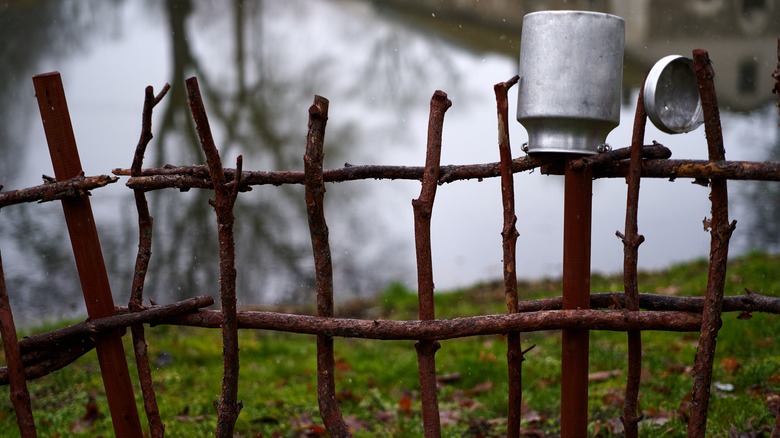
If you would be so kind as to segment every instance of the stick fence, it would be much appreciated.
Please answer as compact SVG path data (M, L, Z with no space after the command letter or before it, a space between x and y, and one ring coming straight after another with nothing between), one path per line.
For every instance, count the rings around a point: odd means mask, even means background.
M753 293L724 298L728 242L737 222L729 222L727 179L780 181L780 162L726 162L710 60L706 51L695 50L694 61L703 108L709 160L671 160L671 151L659 144L644 145L645 112L640 92L631 146L590 157L564 160L554 156L527 156L513 159L509 138L507 92L518 80L517 76L494 86L497 101L499 163L451 166L440 165L444 116L451 103L446 93L436 90L431 99L425 166L348 166L338 169L322 169L329 101L318 95L309 109L309 122L303 172L267 172L243 170L240 156L234 169L224 168L213 138L196 78L187 79L188 99L207 165L143 169L143 156L152 138L152 111L171 88L167 85L156 96L151 86L145 89L141 133L130 169L114 169L114 176L85 176L81 173L71 129L59 74L51 73L34 77L38 99L62 98L55 106L48 100L41 108L55 169L66 166L69 170L43 185L0 193L0 208L22 203L61 200L67 215L90 215L88 192L116 182L119 175L128 177L126 185L133 190L138 214L139 244L128 306L123 307L102 301L85 322L18 340L0 265L0 329L8 365L0 369L0 383L9 385L21 437L37 436L26 382L63 368L93 348L98 348L101 371L117 436L140 436L140 426L119 338L120 329L130 327L146 416L152 437L164 437L165 426L157 405L143 324L164 324L221 329L223 344L222 392L216 406L218 417L216 436L231 437L243 404L238 399L238 330L266 330L317 335L317 394L321 417L331 437L351 436L336 399L333 339L337 337L383 340L416 340L424 436L441 437L434 357L442 340L491 334L506 334L509 389L507 397L508 437L520 437L521 375L525 352L519 334L543 330L561 330L576 336L591 330L626 331L629 349L628 372L622 419L627 437L639 436L637 404L642 361L641 332L648 330L700 332L687 431L689 437L704 437L716 343L722 312L780 312L780 299ZM617 233L624 245L624 292L593 294L573 308L561 299L520 300L514 261L517 241L513 174L537 168L548 175L579 172L589 178L625 178L628 184L625 230ZM323 208L325 183L365 179L408 179L421 181L420 198L413 200L418 277L419 320L366 320L334 317L332 270L327 223ZM317 316L237 310L236 302L235 240L233 206L238 196L255 185L303 184L316 273ZM437 186L451 181L501 177L503 213L503 273L507 314L447 319L435 319L430 229ZM671 297L638 293L637 252L644 238L636 227L640 178L690 178L710 184L712 204L710 266L705 297ZM220 310L204 310L215 302L205 295L166 305L143 306L144 279L151 259L152 219L145 192L169 188L213 190L220 251ZM106 273L99 255L92 251L90 265L77 264L82 281L100 281ZM70 231L74 248L87 249L97 241L96 231ZM108 290L84 283L85 299L93 304L97 298L86 295ZM780 98L780 38L775 90ZM780 415L772 436L780 436ZM62 147L73 148L68 153L55 152ZM49 135L55 124L60 131Z

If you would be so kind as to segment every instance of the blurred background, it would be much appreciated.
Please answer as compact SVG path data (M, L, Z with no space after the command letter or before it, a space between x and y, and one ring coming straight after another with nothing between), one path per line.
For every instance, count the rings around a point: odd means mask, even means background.
M376 2L356 0L223 1L191 0L8 0L0 3L0 182L8 190L41 184L41 174L53 175L32 86L33 74L61 71L85 174L109 174L113 168L129 168L139 135L144 87L152 85L157 93L166 81L174 87L154 113L153 138L144 167L204 163L186 102L184 79L198 77L223 164L233 168L236 155L244 154L244 170L302 170L308 108L317 93L331 101L326 140L325 168L364 164L423 165L430 95L437 89L445 90L454 104L445 117L442 164L473 164L499 161L493 85L516 75L522 15L544 9L585 9L613 13L627 20L621 125L607 138L613 148L628 146L638 87L645 72L661 57L706 48L713 58L728 160L775 160L780 149L780 132L771 75L777 64L780 0L515 1L511 0L397 0ZM327 185L326 208L335 271L336 303L373 296L393 281L416 289L412 199L419 196L419 182L370 180ZM314 302L312 256L301 186L262 186L240 196L236 207L240 306ZM0 248L14 312L19 324L85 313L60 204L10 206L0 211ZM207 190L149 192L155 240L145 296L163 304L203 293L219 297L216 225ZM434 275L437 290L448 290L502 278L500 181L494 179L450 183L439 188L432 220ZM647 239L640 249L640 268L653 269L708 255L709 237L701 223L709 213L708 189L686 181L643 180L638 225ZM525 280L561 276L563 178L535 172L515 175L518 222L518 277ZM137 213L125 178L110 187L94 191L92 202L117 305L126 305L137 246ZM731 249L733 255L754 249L774 251L780 242L780 187L775 183L735 182L730 185L731 217L738 220ZM594 181L592 267L596 273L619 273L622 267L622 244L613 233L624 228L625 183L621 180ZM656 140L672 149L674 158L707 159L703 129L673 137L648 126L646 143ZM514 155L528 136L520 124L510 124ZM514 116L516 91L510 90L510 115Z

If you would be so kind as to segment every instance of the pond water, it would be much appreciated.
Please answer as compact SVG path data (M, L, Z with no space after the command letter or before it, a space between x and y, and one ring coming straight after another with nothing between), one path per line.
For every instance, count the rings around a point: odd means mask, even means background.
M83 166L89 176L129 167L139 133L144 87L172 83L172 90L154 114L154 135L144 166L203 163L184 95L184 79L198 76L216 141L227 167L242 153L246 170L301 170L309 107L315 93L330 99L325 168L343 167L344 163L421 165L424 160L429 99L436 88L446 91L454 104L445 117L442 164L472 164L498 161L494 85L516 74L521 15L543 4L555 7L559 2L495 3L493 8L449 10L437 2L384 2L321 0L208 2L196 0L140 1L71 1L0 2L0 150L0 183L8 190L41 184L40 175L53 174L30 79L34 74L56 70L62 74ZM708 48L715 64L728 160L775 160L780 144L775 96L770 93L779 30L777 2L644 1L640 2L586 2L627 18L627 43L621 123L607 138L612 147L628 146L637 93L643 72L664 55ZM420 195L418 181L367 181L327 185L326 208L334 262L337 303L374 294L393 280L416 289L412 199ZM236 206L240 303L244 306L313 301L313 264L301 186L262 187L241 195ZM17 320L22 323L84 311L60 205L50 203L8 207L0 215L0 245L7 284ZM502 278L500 181L493 179L452 183L439 187L432 222L432 245L436 290L446 290ZM207 191L162 191L149 194L156 235L145 295L161 304L203 293L218 297L216 226ZM647 240L640 248L640 268L653 269L708 255L709 238L701 223L709 213L708 189L686 181L649 180L642 183L639 226ZM518 277L528 279L561 275L563 178L529 171L515 176L518 220ZM121 182L94 192L92 201L116 303L126 304L137 245L137 219L131 191ZM732 217L739 221L731 254L755 248L777 250L780 190L774 184L732 183ZM625 187L623 180L596 180L593 187L593 272L616 273L622 268L622 244L614 235L624 227ZM675 158L707 158L703 130L673 137L648 126L647 143L655 139L671 148ZM509 128L516 157L528 134L514 122ZM510 114L517 94L510 92Z

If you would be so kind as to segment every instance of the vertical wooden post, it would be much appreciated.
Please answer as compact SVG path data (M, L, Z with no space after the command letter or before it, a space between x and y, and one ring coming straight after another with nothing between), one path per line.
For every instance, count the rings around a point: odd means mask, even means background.
M592 196L592 169L588 167L580 171L570 169L571 161L580 157L574 155L565 157L564 229L563 270L563 309L588 309L590 304L590 273ZM589 332L585 330L567 329L562 332L561 418L561 436L566 438L587 436L588 401L588 386Z
M713 177L710 182L711 220L706 224L710 231L711 239L707 284L702 314L702 324L694 363L693 374L694 381L691 396L691 408L688 423L688 437L705 437L706 427L718 333L722 325L721 317L727 269L729 242L736 225L736 221L729 223L727 179ZM693 59L702 106L709 162L725 161L725 151L718 105L714 82L714 71L707 51L696 48L693 52Z
M2 264L2 259L0 256L0 333L6 358L10 391L10 399L14 408L21 437L26 438L37 437L30 397L27 387L24 365L22 361L16 329L5 282Z
M519 307L516 264L516 242L519 235L516 226L517 219L515 209L514 178L512 168L512 154L509 135L507 94L509 89L519 81L519 76L515 76L508 81L493 85L497 103L498 132L501 178L501 189L504 221L501 233L502 237L503 262L504 266L503 272L506 305L508 314L517 313ZM519 438L521 431L522 381L522 362L524 361L519 332L512 332L507 334L507 357L508 375L507 438Z
M445 92L436 89L430 101L430 107L425 165L420 196L412 201L414 216L415 244L417 268L419 317L422 320L435 320L434 288L431 247L431 220L440 170L440 164L444 115L452 103ZM435 355L441 344L434 340L421 340L415 343L418 359L418 369L424 433L424 438L441 438L441 428L436 381Z
M67 198L62 200L64 212L88 314L93 319L115 315L114 304L98 236L88 196L78 198ZM56 178L60 182L83 174L61 78L58 71L34 76L33 82ZM96 349L116 437L136 437L143 436L119 329L95 335Z

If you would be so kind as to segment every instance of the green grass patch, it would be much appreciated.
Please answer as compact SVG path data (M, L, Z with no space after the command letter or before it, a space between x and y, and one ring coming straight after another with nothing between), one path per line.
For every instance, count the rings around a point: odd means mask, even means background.
M319 436L323 431L316 400L316 344L313 336L246 330L240 332L240 398L244 405L236 427L238 437L280 437ZM358 437L422 436L416 355L412 341L335 340L337 392L343 414ZM780 326L778 315L755 314L751 319L737 319L738 314L725 314L718 342L713 381L718 385L713 391L708 420L708 436L728 436L735 433L767 434L774 422L773 412L780 397L780 347L776 339ZM219 398L222 370L220 331L167 325L146 329L158 401L168 436L213 436L216 424L215 401ZM502 436L506 434L507 389L506 342L503 336L487 336L443 341L436 358L440 381L439 406L445 436ZM645 417L640 429L641 436L685 437L685 418L698 333L643 332L643 374L639 405ZM29 383L39 436L113 436L113 432L94 350L64 369ZM523 371L523 428L536 436L555 436L559 431L560 399L560 336L557 331L523 334L523 345L537 344L526 356ZM619 436L627 353L625 333L592 331L590 340L589 433L593 436ZM731 262L726 287L727 296L749 291L778 296L780 257L752 252ZM503 285L494 283L436 295L436 311L439 318L504 313ZM707 261L695 261L660 272L642 273L639 281L642 292L701 296L706 286ZM366 306L374 313L371 318L416 319L417 298L414 292L395 284ZM559 295L560 283L556 279L520 283L521 298L532 299ZM0 401L0 436L18 435L14 412L7 396ZM622 280L619 276L593 276L592 292L622 290ZM124 339L133 381L137 382L128 334ZM144 409L136 386L138 410Z

